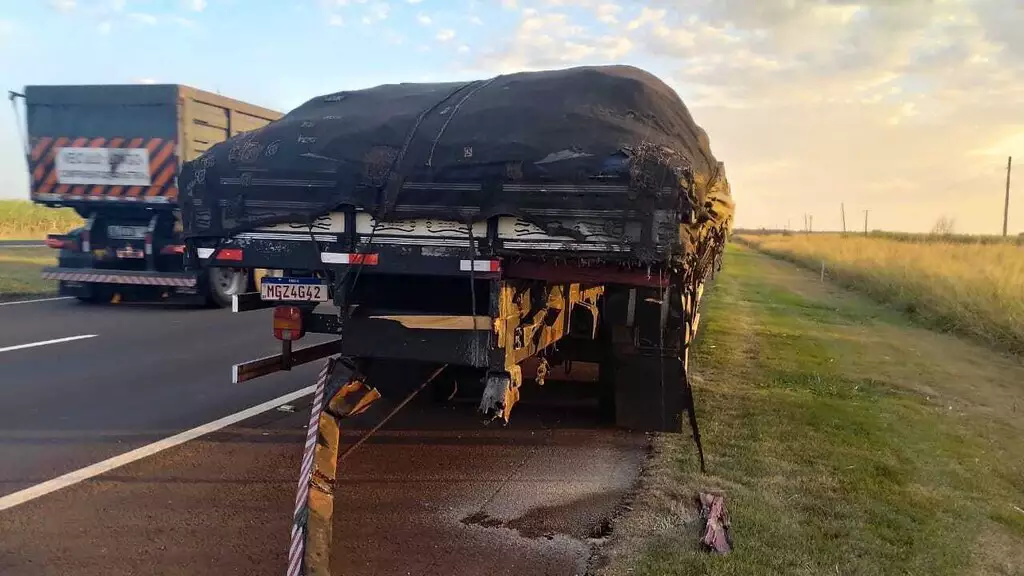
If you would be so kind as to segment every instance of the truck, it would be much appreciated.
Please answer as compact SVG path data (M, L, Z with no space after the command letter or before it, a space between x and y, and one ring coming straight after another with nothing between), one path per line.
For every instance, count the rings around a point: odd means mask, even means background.
M341 419L361 412L379 396L408 399L428 385L443 386L441 397L471 393L484 421L510 425L513 406L557 368L571 373L573 363L597 365L592 395L601 417L611 425L632 430L682 432L687 418L704 466L688 371L690 347L700 323L699 307L705 283L718 268L732 221L733 204L723 164L712 156L708 139L673 90L649 73L626 65L511 74L472 82L388 85L318 96L265 127L216 145L184 167L181 177L187 267L200 271L219 267L272 270L257 291L233 295L234 311L273 308L270 331L281 343L280 353L234 365L232 379L237 383L326 358L315 388L299 480L287 574L326 574ZM334 338L299 348L296 344L308 334L328 334Z
M59 251L57 266L44 268L42 277L58 281L60 295L90 302L167 299L216 306L230 306L232 295L251 291L258 283L257 275L241 268L221 267L197 271L185 270L177 178L182 164L200 156L213 145L265 125L281 117L282 113L180 84L135 84L131 85L38 85L25 87L23 94L11 93L11 99L24 98L31 201L47 206L73 208L84 221L80 228L47 236L46 245Z

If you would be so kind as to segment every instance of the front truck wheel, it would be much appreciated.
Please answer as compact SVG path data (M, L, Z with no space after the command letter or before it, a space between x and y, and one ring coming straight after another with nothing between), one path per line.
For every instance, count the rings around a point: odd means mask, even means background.
M223 308L231 306L233 295L246 293L249 285L248 273L244 270L229 268L213 267L208 270L208 279L207 300L210 305Z

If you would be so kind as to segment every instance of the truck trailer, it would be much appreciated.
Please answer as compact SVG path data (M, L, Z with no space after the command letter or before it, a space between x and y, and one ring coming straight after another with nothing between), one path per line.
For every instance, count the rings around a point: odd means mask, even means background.
M59 251L57 266L45 268L42 277L59 281L59 294L90 302L106 302L113 298L147 300L171 299L226 307L233 295L254 289L256 277L251 271L223 266L194 272L185 269L177 178L182 164L198 157L215 144L260 127L283 116L277 112L183 85L113 85L26 86L24 94L11 94L11 98L24 97L31 200L49 207L71 207L84 219L84 225L66 233L49 235L45 244Z
M518 398L544 382L552 367L586 361L599 367L593 391L602 416L613 425L633 430L681 432L687 423L701 449L688 373L688 351L699 324L699 304L706 280L717 269L732 221L733 205L724 169L678 95L653 75L625 65L513 74L471 82L389 85L316 97L267 126L216 145L184 167L180 180L188 267L198 270L220 267L274 270L257 291L233 297L235 311L274 307L271 331L281 343L281 353L234 366L235 383L327 358L316 387L296 501L288 574L326 574L341 417L359 413L377 397L407 398L448 375L474 391L483 420L509 425ZM295 344L308 333L334 335L332 340L299 348ZM533 379L523 376L528 361Z

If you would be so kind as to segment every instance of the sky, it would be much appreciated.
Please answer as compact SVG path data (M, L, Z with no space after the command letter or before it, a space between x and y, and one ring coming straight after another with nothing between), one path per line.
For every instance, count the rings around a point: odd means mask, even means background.
M1008 156L1015 156L1020 167L1011 196L1010 233L1024 233L1024 0L277 0L0 0L0 88L16 91L29 84L183 83L285 112L318 95L387 83L481 79L504 73L597 64L632 64L656 74L679 93L700 125L708 132L714 154L725 164L737 206L736 227L801 229L808 213L816 230L840 230L842 206L849 229L862 229L865 209L872 229L928 232L940 217L953 218L957 233L1000 233ZM0 107L0 198L28 198L22 131L10 106Z

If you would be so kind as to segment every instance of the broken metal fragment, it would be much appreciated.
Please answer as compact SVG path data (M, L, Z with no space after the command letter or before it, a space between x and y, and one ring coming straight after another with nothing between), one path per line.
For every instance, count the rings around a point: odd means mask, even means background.
M725 506L724 495L707 493L700 493L699 498L701 509L701 516L705 521L705 529L700 542L712 552L720 554L728 554L732 549L732 542L729 517Z
M478 409L488 422L500 419L504 425L508 425L511 409L519 399L519 390L521 383L521 371L517 365L509 372L505 373L491 373L487 375L485 389Z

